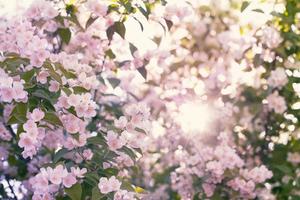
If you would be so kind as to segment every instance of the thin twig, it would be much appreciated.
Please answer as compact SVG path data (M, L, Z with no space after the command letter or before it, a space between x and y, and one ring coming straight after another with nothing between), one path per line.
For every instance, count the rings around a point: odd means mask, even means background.
M9 179L8 181L6 176L5 178L6 182L7 182L9 187L11 191L14 196L13 199L17 200L17 197L14 191L12 186L9 181Z

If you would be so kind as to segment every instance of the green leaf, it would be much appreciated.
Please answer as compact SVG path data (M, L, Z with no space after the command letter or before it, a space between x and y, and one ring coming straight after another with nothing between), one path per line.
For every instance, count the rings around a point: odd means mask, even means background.
M127 181L122 181L122 183L121 188L127 190L128 191L130 191L134 192L135 190L135 189L131 183Z
M109 176L117 176L117 175L119 172L119 170L115 168L106 168L104 171L104 175Z
M52 104L52 103L47 100L43 99L41 102L42 107L47 111L55 111L55 108Z
M16 132L17 137L19 137L19 135L23 132L24 132L23 124L18 124L17 134Z
M47 122L56 126L63 126L62 122L61 121L54 112L49 112L45 113L44 121L45 120Z
M27 103L18 103L15 108L18 114L22 115L26 117L27 109Z
M129 43L130 50L132 55L138 50L136 46L131 43Z
M91 137L87 139L87 143L97 145L102 145L107 146L107 145L104 138L99 136L94 136L96 137Z
M118 66L116 67L121 67L125 65L126 64L132 62L130 60L126 60L121 62L116 62L114 63Z
M124 146L119 150L125 153L134 161L135 161L137 157L134 151L131 149L125 146Z
M164 7L167 3L167 1L165 0L161 0L161 3Z
M69 197L73 200L81 200L82 188L80 183L77 183L70 188L65 188L65 191Z
M158 22L161 26L163 29L165 34L167 31L165 25L160 22Z
M7 190L5 189L3 184L1 182L0 187L0 193L2 196L2 198L7 199L8 199Z
M103 198L104 196L104 195L100 193L100 191L98 187L94 187L92 190L92 196L91 200L99 200Z
M12 116L8 119L7 123L8 125L17 124L21 122L14 116ZM24 120L24 122L25 122L25 121Z
M18 123L25 123L27 119L23 116L19 115L14 115L14 116L18 121Z
M121 81L119 79L115 78L108 78L108 80L112 87L115 88L119 85Z
M25 72L21 75L21 79L22 79L26 82L32 81L31 80L35 73L35 71L33 68L32 70Z
M135 17L132 18L139 23L142 33L143 32L144 28L142 23L139 21L141 20L139 20Z
M253 61L254 66L256 67L260 66L263 62L263 59L262 59L260 54L255 54Z
M62 89L68 96L72 94L72 92L69 88L65 87L62 87Z
M111 168L101 169L101 167L98 171L98 175L99 173L100 177L105 176L103 177L108 176L110 177L111 176L117 176L117 175L119 172L119 170L115 168Z
M12 165L16 165L17 164L17 160L15 156L13 155L9 155L8 159L7 159L9 164Z
M117 32L124 40L125 36L126 30L125 26L123 22L115 22L114 24L115 28L115 32Z
M107 56L111 59L117 58L116 57L112 50L110 49L106 51L105 54Z
M276 168L285 174L290 175L294 174L293 173L291 168L286 165L276 165L275 168Z
M61 71L65 77L69 79L74 79L78 77L72 72L65 69L62 64L59 63L55 63L55 67Z
M133 129L141 133L147 134L146 131L138 127L135 127L135 129Z
M28 82L24 84L24 88L25 90L30 89L35 87L35 84L31 83L28 83Z
M140 6L137 7L142 14L147 18L145 19L149 19L149 15L150 13L142 7Z
M58 74L54 71L52 71L48 70L49 73L52 78L59 83L62 84L62 81L60 75Z
M10 117L7 123L7 124L11 125L12 124L21 123L25 123L27 119L26 115L27 113L27 105L28 107L27 103L17 103L13 110L12 111L10 115Z
M5 59L6 67L7 67L9 71L16 72L16 71L19 67L21 65L26 65L30 62L28 61L30 60L18 57L11 57L13 58L9 58Z
M277 17L281 17L283 15L281 13L274 11L273 10L270 14Z
M86 29L95 22L98 18L98 17L93 18L91 15L90 17L87 21L85 26L85 30Z
M34 96L40 98L45 99L52 103L53 103L53 101L50 95L51 95L51 93L45 90L41 89L39 89L35 90L32 94Z
M88 172L86 173L85 173L84 177L84 181L88 183L89 185L93 186L97 186L99 181L100 177L96 172Z
M70 16L64 17L66 19L74 23L74 25L75 23L77 27L80 28L81 31L84 31L84 29L81 25L77 17L73 11L71 14L70 12ZM74 11L76 9L75 5L74 7Z
M61 149L57 152L55 154L53 158L53 162L55 163L59 161L63 156L69 152L67 149L63 148Z
M119 13L118 8L119 10L119 5L117 4L110 4L108 8L108 13L110 13L114 11L118 13Z
M132 148L140 154L143 155L142 149L140 148Z
M68 44L71 38L71 32L69 28L58 28L57 32L61 38L64 43Z
M171 20L165 19L166 24L168 28L169 31L173 25L173 22Z
M247 1L243 1L242 4L241 8L241 12L243 12L250 4L251 3Z
M76 112L74 108L75 107L71 107L67 109L68 112L76 116L77 116Z
M64 25L64 18L60 15L59 15L54 18L56 22L57 21L59 23L61 24L59 25Z
M33 110L35 108L39 105L39 98L35 97L30 97L28 100L28 106L29 110Z
M115 31L115 27L116 26L112 25L106 30L106 34L109 41L111 41L113 37Z
M76 9L76 7L72 4L66 4L66 5L65 9L68 15L71 15L75 13Z
M251 11L262 13L264 13L264 11L260 9L254 9Z
M74 88L73 86L73 90L75 94L78 94L90 92L88 90L84 88L79 86L75 86Z
M142 75L145 80L147 79L147 72L145 68L145 66L143 66L138 68L137 67L138 72Z
M222 198L220 193L216 192L214 192L214 194L211 198L211 200L221 200L224 198Z
M46 62L45 61L44 67L48 69L49 70L47 70L52 78L61 84L62 84L62 81L60 76L54 69L51 64L52 63Z

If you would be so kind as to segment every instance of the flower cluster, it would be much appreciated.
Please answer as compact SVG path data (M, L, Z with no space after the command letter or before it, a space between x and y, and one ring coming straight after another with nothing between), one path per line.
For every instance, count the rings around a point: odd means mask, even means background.
M20 139L18 143L18 144L21 148L25 148L22 154L24 158L30 157L31 158L37 153L37 149L42 143L43 139L45 136L45 131L44 129L37 126L37 122L38 122L43 119L45 115L44 112L36 108L31 112L33 113L29 113L29 118L25 124L24 122L23 128L25 132L20 133Z
M13 101L24 102L28 101L27 100L27 93L24 89L24 85L23 87L24 82L17 77L14 80L14 78L9 76L3 69L0 69L0 97L2 102L6 102L9 103Z
M77 168L72 167L70 173L63 165L59 165L54 168L48 167L46 168L42 168L38 174L34 177L32 177L29 181L34 191L33 198L34 199L38 200L39 199L52 199L52 195L51 194L55 193L60 189L60 185L62 185L67 188L69 188L77 182L77 179L83 178L87 170L84 167L83 169Z
M299 52L299 4L297 0L256 2L232 0L188 1L175 0L121 1L98 0L78 1L57 1L35 0L25 12L18 12L18 16L0 18L0 108L0 199L66 199L155 200L178 199L184 200L201 199L290 199L299 197L299 152L300 89Z

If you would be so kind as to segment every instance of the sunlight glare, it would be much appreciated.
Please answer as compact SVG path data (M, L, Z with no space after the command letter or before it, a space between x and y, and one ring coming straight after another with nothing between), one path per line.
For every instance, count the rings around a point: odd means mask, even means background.
M182 104L179 108L178 119L177 119L180 124L182 127L183 131L187 133L192 135L202 133L205 131L207 131L212 121L213 115L212 116L212 111L208 105L201 102L189 102Z

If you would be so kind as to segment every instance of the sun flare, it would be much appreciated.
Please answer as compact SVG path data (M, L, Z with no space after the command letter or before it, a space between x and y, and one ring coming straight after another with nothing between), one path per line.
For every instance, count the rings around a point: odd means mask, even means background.
M179 107L178 118L177 120L179 121L182 128L184 132L194 135L195 134L203 133L203 132L207 131L211 124L213 120L212 109L208 106L210 105L205 104L202 102L188 102L183 104Z

